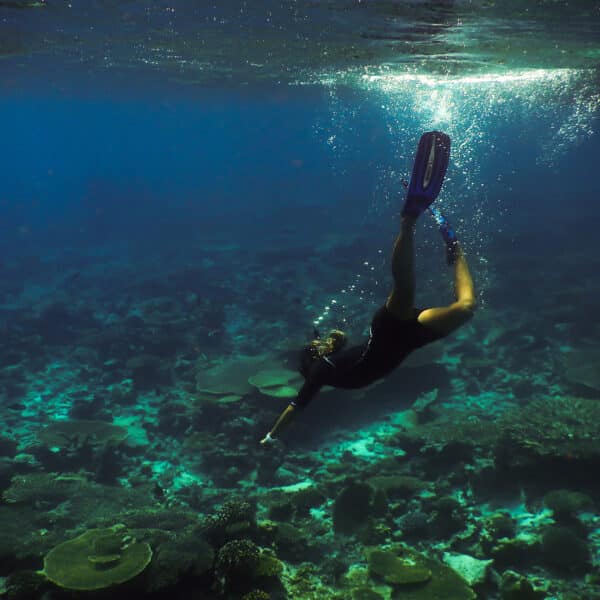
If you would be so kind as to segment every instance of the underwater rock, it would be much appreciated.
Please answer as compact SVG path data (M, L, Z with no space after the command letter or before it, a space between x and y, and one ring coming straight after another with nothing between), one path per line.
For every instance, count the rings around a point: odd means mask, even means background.
M248 378L248 382L259 390L262 394L279 398L294 398L298 393L300 377L298 372L283 368L277 369L262 370Z
M131 377L136 388L140 390L149 390L161 386L167 386L172 384L172 374L167 364L160 357L148 354L144 354L132 357L127 360L125 366Z
M7 457L11 458L16 455L18 446L17 442L13 439L6 436L0 435L0 457Z
M358 534L358 540L364 545L379 545L389 542L397 533L388 525L380 520L369 519L365 525Z
M384 596L375 591L370 588L366 587L361 587L357 588L353 588L351 592L351 596L352 600L384 600Z
M335 533L351 534L356 532L367 523L371 510L371 505L373 494L373 488L369 485L365 483L353 482L342 490L334 501L333 514L333 522Z
M0 457L0 492L2 492L8 487L13 476L16 475L16 466L13 460Z
M437 598L448 600L473 600L476 596L472 589L462 577L452 569L436 560L419 553L406 546L397 546L390 550L368 549L367 554L370 572L387 580L394 588L391 597L406 600L430 600ZM390 554L398 559L400 563L390 558ZM372 557L373 552L377 553Z
M41 555L63 540L51 530L41 529L39 520L40 512L33 507L22 505L8 505L0 504L0 526L2 533L0 537L0 573L5 574L22 569L35 568L39 566Z
M406 499L411 497L427 488L428 484L416 477L405 475L392 475L390 476L377 476L371 477L365 481L376 490L383 490L390 500Z
M593 397L600 395L600 352L595 348L591 348L587 350L575 351L568 353L565 357L566 375L568 380L573 383L578 387L578 391L584 395L590 395Z
M52 345L67 345L73 342L76 338L78 330L91 329L97 328L99 324L95 319L91 309L84 309L76 310L68 306L61 302L54 302L44 308L36 319L32 319L28 324L32 331L39 335L45 343Z
M300 529L288 523L275 523L274 541L278 556L287 561L293 562L312 561L318 560L318 556L314 547L310 545L306 534Z
M60 587L68 589L85 591L101 589L126 582L142 572L151 561L152 551L149 544L132 540L123 526L116 526L112 528L93 529L52 549L44 558L44 573L48 579Z
M291 502L296 511L296 514L301 517L308 516L311 508L315 508L323 504L327 499L324 493L319 490L316 486L311 486L304 488L290 494L291 498Z
M401 530L403 539L411 540L417 538L421 539L430 537L430 528L429 515L421 510L411 510L401 517L398 522Z
M85 397L75 397L72 402L68 415L70 420L85 420L108 421L112 418L109 411L106 406L106 399L99 394L93 394L91 398Z
M540 550L540 544L537 540L516 538L510 539L502 539L494 546L490 549L490 554L495 561L495 565L509 567L522 567L536 562L539 556Z
M6 600L30 600L44 597L43 595L44 589L50 586L47 578L38 571L28 570L19 570L9 575L5 581L4 592L0 587L0 596Z
M219 365L206 369L198 368L196 375L196 388L198 392L219 397L231 394L243 396L252 392L254 388L247 380L263 368L267 362L264 357L237 355L233 358L222 361Z
M490 540L495 542L503 538L512 538L516 532L516 520L507 512L497 512L487 517L484 521L484 528Z
M272 578L279 577L282 573L284 569L284 565L272 551L262 549L260 555L258 564L255 571L255 576L262 578Z
M85 446L99 447L117 445L124 441L127 437L128 433L127 429L109 422L89 420L57 420L46 426L36 437L48 448L56 448L76 451Z
M23 475L16 475L12 477L10 487L3 492L2 497L4 501L10 504L15 504L19 503L30 504L41 502L59 503L81 493L84 488L92 486L85 478L77 474L39 473L31 473Z
M153 506L146 504L139 508L131 510L126 510L119 513L119 521L127 526L128 529L156 529L175 533L179 533L192 527L198 527L200 523L197 514L191 511L173 507L167 508L163 506ZM127 504L134 504L130 499Z
M561 398L548 398L533 401L523 408L510 412L503 416L500 423L503 433L495 450L497 464L507 470L514 479L517 467L531 467L528 476L539 470L540 459L553 459L555 472L559 470L559 462L564 462L565 476L575 471L578 461L587 461L581 466L587 471L596 463L600 463L600 403L596 400L586 398L565 397Z
M190 575L196 577L207 575L213 567L215 553L212 547L201 537L193 532L193 531L172 535L170 539L159 541L157 538L153 559L144 574L144 590L150 592L156 592L175 585L184 577ZM149 541L154 541L151 536Z
M130 378L124 378L108 386L108 393L109 391L108 399L111 405L115 405L122 406L134 404L137 398L133 380Z
M116 516L120 523L124 524L132 536L149 544L153 549L153 557L137 586L148 592L157 592L175 585L181 580L189 576L203 580L210 579L215 552L203 536L203 524L198 515L194 512L174 507L168 508L161 506L146 505L134 510L121 511ZM100 525L106 525L107 518L100 520Z
M500 587L502 600L542 600L546 597L545 593L536 591L527 579L514 571L507 570L502 575Z
M271 597L269 593L261 590L252 590L252 591L244 595L241 600L270 600Z
M414 411L416 418L418 424L423 424L430 421L434 418L433 408L438 399L439 393L439 388L435 388L429 392L426 392L420 395L410 408Z
M463 507L458 500L450 496L445 496L440 498L436 498L431 504L431 508L434 512L429 522L432 535L437 538L446 538L464 529L466 524L466 520Z
M542 559L546 565L558 571L580 573L586 572L590 568L591 562L590 551L586 542L576 534L573 530L568 527L560 525L554 525L546 528L542 536Z
M475 587L483 583L487 577L490 567L493 562L491 559L486 560L478 559L468 555L445 552L443 558L444 562L455 571L460 574L471 587Z
M157 417L158 421L157 430L164 435L175 437L182 437L191 426L192 422L189 408L184 403L177 402L162 401L159 407Z
M385 491L381 489L376 489L374 492L371 504L372 513L374 517L385 517L390 510L390 505L388 497Z
M395 442L410 456L417 456L428 459L426 464L427 470L434 474L445 471L452 465L458 462L471 462L476 450L493 448L500 436L501 430L495 422L472 419L456 418L452 420L438 420L400 432L396 436Z
M378 576L383 579L386 583L398 585L404 585L427 582L431 578L432 574L430 570L421 566L412 563L412 561L403 560L397 556L394 552L379 550L368 551L368 556L369 572L371 576Z
M123 467L123 462L120 456L115 453L118 446L124 442L128 435L128 429L103 421L69 420L52 422L36 436L41 444L32 447L31 451L39 462L48 470L59 471L75 471L82 468L88 471L95 472L98 480L98 472L103 472L104 481L114 483L116 476L120 475Z
M295 507L291 500L292 499L281 499L267 502L268 509L267 514L268 518L275 521L285 521L290 520L293 516L295 511Z
M548 493L544 496L544 504L553 511L555 518L559 520L571 517L580 511L593 508L594 502L592 498L586 494L574 491L562 489L563 490L555 490Z

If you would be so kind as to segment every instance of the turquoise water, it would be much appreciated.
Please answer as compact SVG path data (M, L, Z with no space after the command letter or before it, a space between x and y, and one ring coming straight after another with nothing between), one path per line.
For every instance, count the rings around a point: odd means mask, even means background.
M0 598L120 597L345 599L600 598L598 489L600 393L598 231L599 6L592 2L285 2L192 4L185 2L0 2L0 424ZM356 344L366 339L371 318L391 290L390 257L417 140L431 128L452 136L451 164L437 205L454 225L474 278L478 306L474 318L454 334L415 353L385 380L362 390L325 389L270 448L259 443L300 387L296 354L317 329L342 328ZM453 300L453 273L433 221L424 216L416 230L417 306L444 306Z

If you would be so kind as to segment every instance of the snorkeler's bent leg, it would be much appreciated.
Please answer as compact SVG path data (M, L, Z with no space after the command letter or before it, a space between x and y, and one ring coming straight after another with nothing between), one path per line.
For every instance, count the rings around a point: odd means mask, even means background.
M415 289L415 268L414 233L416 222L416 218L407 215L402 217L401 230L395 241L392 256L392 272L394 283L393 289L386 302L386 307L393 316L399 319L411 319L414 305Z
M473 316L476 305L476 296L473 282L465 256L459 244L455 242L455 287L456 301L447 307L432 308L422 311L418 318L419 322L443 335L447 335L468 321Z

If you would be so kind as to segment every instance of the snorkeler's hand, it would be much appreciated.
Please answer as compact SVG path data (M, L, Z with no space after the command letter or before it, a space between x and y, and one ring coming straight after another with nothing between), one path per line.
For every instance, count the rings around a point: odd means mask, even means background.
M266 435L259 443L263 446L269 446L275 443L276 439L271 436L269 431Z

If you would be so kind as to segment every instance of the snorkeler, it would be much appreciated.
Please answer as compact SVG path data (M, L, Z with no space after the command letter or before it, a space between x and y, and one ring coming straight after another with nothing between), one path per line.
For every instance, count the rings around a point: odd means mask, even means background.
M404 207L402 211L401 230L395 241L392 257L393 288L385 304L374 314L368 339L362 344L344 350L347 340L345 334L338 330L331 331L325 339L316 338L302 350L300 371L306 380L297 396L282 413L271 430L260 442L264 445L274 442L282 429L289 424L299 410L305 408L323 386L353 389L364 387L388 375L414 350L446 336L468 321L473 315L476 303L475 291L467 262L453 230L444 216L438 210L429 207L439 194L449 162L450 138L444 133L434 131L423 134L419 143ZM422 310L414 307L415 287L414 258L414 231L419 216L428 209L434 216L446 245L448 263L454 265L456 301L448 306Z

